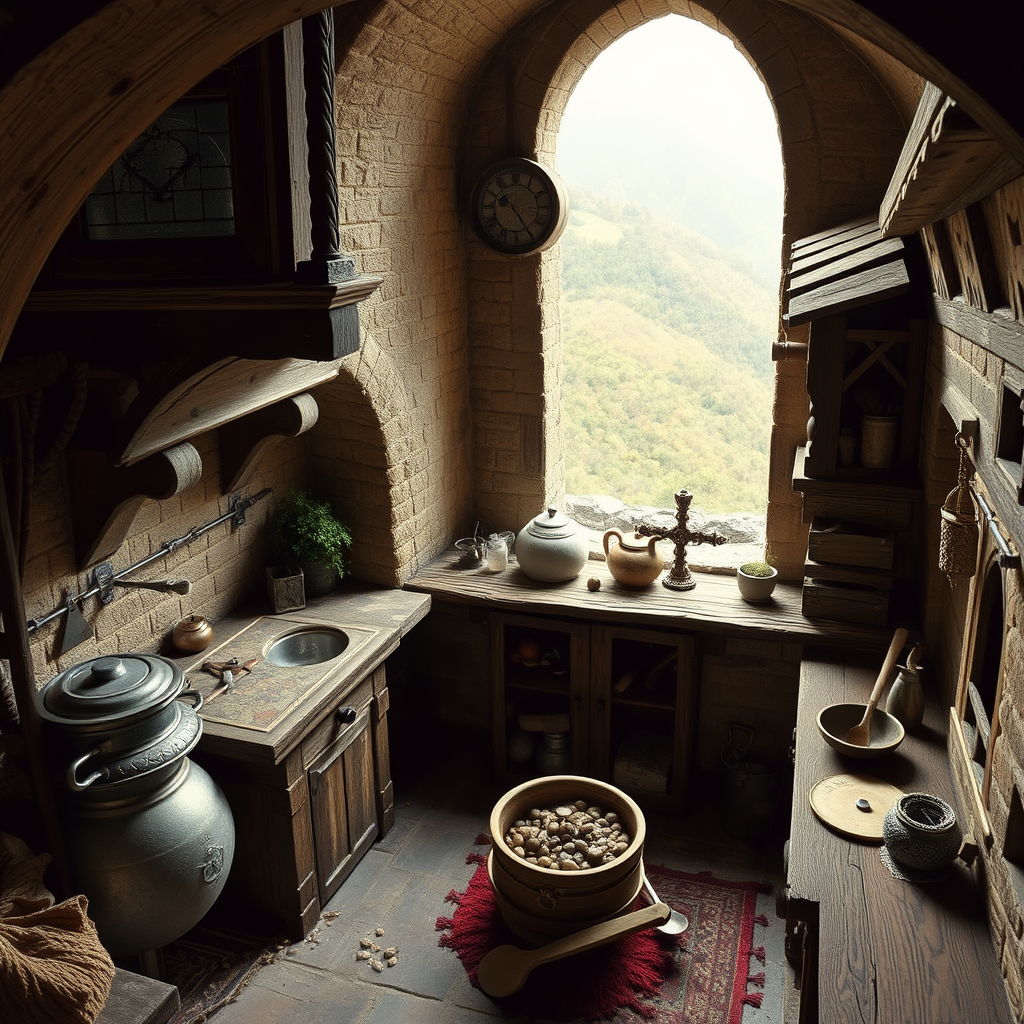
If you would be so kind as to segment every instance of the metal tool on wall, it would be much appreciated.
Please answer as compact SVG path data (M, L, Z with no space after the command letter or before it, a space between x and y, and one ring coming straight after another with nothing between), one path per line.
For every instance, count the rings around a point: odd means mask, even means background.
M191 582L184 580L146 581L125 581L124 577L189 543L210 530L230 520L236 526L244 525L246 510L272 492L272 488L266 488L243 500L237 493L229 498L229 511L175 539L165 542L160 548L119 572L114 573L110 563L102 563L95 568L92 575L92 586L78 595L69 592L62 604L41 617L27 620L26 631L30 637L46 624L63 616L69 616L73 619L71 630L66 624L57 651L61 655L93 637L93 631L81 613L81 602L88 598L98 596L105 605L111 600L113 586L187 594L191 588Z

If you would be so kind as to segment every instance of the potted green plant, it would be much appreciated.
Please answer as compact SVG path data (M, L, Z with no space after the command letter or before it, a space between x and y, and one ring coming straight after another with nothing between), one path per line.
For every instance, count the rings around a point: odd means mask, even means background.
M737 583L742 598L751 603L760 603L768 600L773 592L777 581L778 573L777 569L765 561L750 561L738 567L737 572Z
M349 552L352 541L350 526L334 509L330 501L316 496L306 491L291 491L276 507L271 518L271 533L274 549L280 557L298 563L304 574L306 595L312 597L330 593L347 573Z

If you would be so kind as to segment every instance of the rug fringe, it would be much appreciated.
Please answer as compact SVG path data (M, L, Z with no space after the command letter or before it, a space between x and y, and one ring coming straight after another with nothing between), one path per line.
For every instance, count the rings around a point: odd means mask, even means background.
M761 946L759 947L754 947L749 950L749 955L757 959L760 963L764 964L766 955L765 946Z
M453 927L454 922L453 918L447 917L439 917L436 919L435 926L435 930L440 931Z
M757 985L764 986L766 979L766 975L763 971L756 974L750 975L747 976L747 982Z
M769 926L769 921L768 916L762 913L758 915L753 919L755 924L767 927Z
M759 992L755 992L753 993L748 993L743 995L741 999L741 1004L757 1007L761 1006L764 994Z

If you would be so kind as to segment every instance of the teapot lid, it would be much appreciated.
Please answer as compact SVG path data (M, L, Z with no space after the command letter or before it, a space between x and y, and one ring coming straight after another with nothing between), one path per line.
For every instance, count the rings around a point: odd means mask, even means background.
M535 517L528 526L528 532L532 535L542 539L559 539L576 535L579 525L565 514L553 508L549 509Z
M76 665L50 680L40 691L41 716L51 722L68 723L84 723L122 719L162 706L175 698L184 685L182 673L172 662L158 655L125 654L117 656L103 656Z

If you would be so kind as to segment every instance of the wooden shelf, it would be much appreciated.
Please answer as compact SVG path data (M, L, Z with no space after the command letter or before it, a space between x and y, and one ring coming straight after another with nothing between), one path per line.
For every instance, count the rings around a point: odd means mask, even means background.
M590 560L576 579L560 583L540 583L525 575L513 556L506 571L491 573L485 566L465 568L459 551L452 547L405 582L404 589L431 595L434 599L495 609L582 620L801 643L825 643L884 651L891 637L886 630L848 624L819 622L806 618L801 611L801 585L779 582L771 599L763 605L748 604L740 597L734 576L696 573L696 589L685 592L670 590L657 582L639 592L618 586L603 561ZM600 581L600 590L589 591L587 582L592 577Z
M205 312L220 310L261 312L338 309L369 297L384 281L380 276L360 275L351 280L332 285L310 285L287 282L245 285L143 285L132 287L97 286L93 287L38 289L29 294L23 310L30 313L64 313L180 311Z

